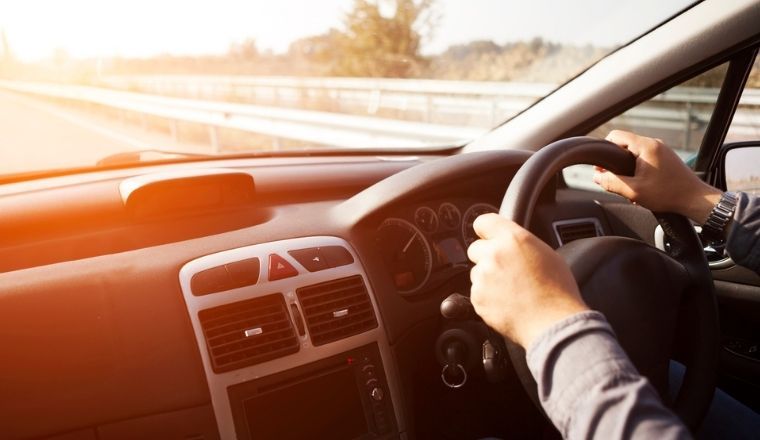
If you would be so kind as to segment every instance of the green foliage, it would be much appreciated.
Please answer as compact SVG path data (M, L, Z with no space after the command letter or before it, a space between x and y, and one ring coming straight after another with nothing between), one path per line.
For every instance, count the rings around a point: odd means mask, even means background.
M335 59L331 70L331 74L343 76L384 77L396 77L400 78L418 76L426 63L425 58L420 55L421 35L432 29L434 22L432 12L433 0L395 0L395 12L390 16L383 15L383 6L394 6L394 4L374 2L369 0L355 0L353 10L347 14L344 21L345 31L335 36L335 41L339 56Z
M514 41L501 45L489 40L482 40L449 47L446 51L432 59L425 75L434 78L457 80L498 81L563 82L572 74L579 71L601 58L610 49L588 46L563 45L538 38L527 41Z

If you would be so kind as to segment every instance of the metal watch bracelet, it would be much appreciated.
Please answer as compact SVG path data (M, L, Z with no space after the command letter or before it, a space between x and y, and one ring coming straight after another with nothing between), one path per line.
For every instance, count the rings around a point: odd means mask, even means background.
M702 227L702 237L710 242L715 242L724 240L724 232L732 217L738 202L738 198L734 192L724 192L719 201L713 209Z

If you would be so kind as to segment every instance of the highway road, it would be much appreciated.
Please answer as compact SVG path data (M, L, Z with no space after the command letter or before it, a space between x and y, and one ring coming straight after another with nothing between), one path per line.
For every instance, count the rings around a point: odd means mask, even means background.
M144 130L137 124L119 122L114 118L0 90L0 174L6 174L40 170L94 165L101 158L120 152L159 149L206 153L210 152L210 146L176 141L168 134L153 130Z
M121 121L115 109L107 114L103 111L85 111L86 102L78 107L66 106L42 99L0 89L0 175L19 172L95 165L98 160L117 153L155 149L196 153L211 153L213 149L205 127L195 125L194 141L189 141L187 136L180 136L181 140L174 139L168 131L168 125L161 129L134 121L128 122ZM729 133L730 141L757 138L759 124L754 120L760 113L753 110L736 115L744 118L741 132ZM648 125L646 129L633 124L626 125L624 121L617 121L618 128L627 128L667 139L674 145L683 134L682 124L676 124L676 129L664 128L662 134ZM579 168L567 171L567 178L586 186L591 181L588 169ZM271 134L265 130L275 123L267 118L262 124L267 125L264 132L249 129L260 137L260 146L273 146ZM222 122L229 122L232 116L225 114ZM334 114L318 113L323 118ZM234 142L242 148L246 142ZM341 133L326 133L334 137ZM595 134L601 136L607 133L603 131ZM213 104L200 101L200 105ZM294 127L303 131L303 127Z

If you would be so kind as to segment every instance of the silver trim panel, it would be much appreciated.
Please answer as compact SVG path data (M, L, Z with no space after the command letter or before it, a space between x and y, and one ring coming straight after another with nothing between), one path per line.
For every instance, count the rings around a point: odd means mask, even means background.
M374 293L364 270L353 248L344 239L328 236L318 236L291 239L238 248L201 257L185 264L179 272L179 279L202 360L221 439L236 439L235 428L226 387L305 365L371 343L377 343L382 360L389 392L393 405L399 431L405 432L405 424L400 410L402 406L399 381ZM378 322L377 328L341 340L314 347L311 343L308 332L299 338L301 346L298 352L280 358L232 371L218 374L213 371L198 314L201 310L275 293L282 293L288 306L293 322L292 305L298 305L296 288L355 275L362 275ZM193 275L203 270L252 257L258 257L261 262L258 284L203 296L194 296L191 291L190 284ZM326 246L342 246L350 252L354 260L352 264L311 273L289 254L289 250ZM291 264L298 272L297 276L268 282L268 255L275 253ZM249 329L244 333L252 332L251 337L256 329Z
M731 258L729 257L716 261L708 261L709 268L713 270L726 269L733 267L735 264ZM654 235L655 245L656 248L666 253L665 246L665 242L664 240L665 236L664 231L659 224L655 229ZM694 228L697 233L701 233L701 226L694 225Z

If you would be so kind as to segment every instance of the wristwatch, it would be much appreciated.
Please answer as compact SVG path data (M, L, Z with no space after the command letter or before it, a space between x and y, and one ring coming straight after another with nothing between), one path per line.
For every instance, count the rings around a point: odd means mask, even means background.
M738 198L735 193L729 192L724 192L716 205L712 210L702 228L701 236L709 243L723 241L725 238L725 230L731 219L738 203Z

